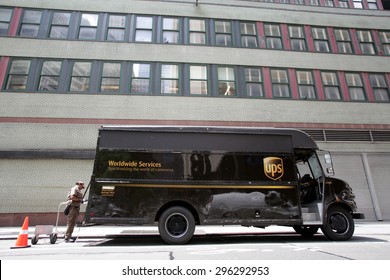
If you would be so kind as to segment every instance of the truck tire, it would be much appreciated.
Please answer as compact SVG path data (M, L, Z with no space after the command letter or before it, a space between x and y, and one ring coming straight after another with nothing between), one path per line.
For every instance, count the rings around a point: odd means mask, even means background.
M302 225L300 226L293 226L293 228L295 231L295 232L299 234L303 237L311 237L318 232L319 226L308 226Z
M352 215L348 210L341 206L335 205L329 208L325 219L324 224L321 229L325 236L331 240L338 241L342 241L349 240L352 236L354 232L354 223Z
M171 207L164 211L159 220L158 225L159 232L161 237L166 243L174 245L178 245L187 243L192 237L194 233L195 229L195 220L193 215L187 208L176 206L178 207Z

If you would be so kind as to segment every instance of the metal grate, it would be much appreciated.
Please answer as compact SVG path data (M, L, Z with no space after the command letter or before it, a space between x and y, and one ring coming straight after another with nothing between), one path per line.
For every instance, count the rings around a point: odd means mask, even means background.
M327 141L361 141L370 142L372 141L370 131L364 131L344 130L325 130L326 140Z
M382 130L376 130L370 131L372 130L316 130L314 129L310 130L304 129L304 131L312 137L316 141L325 141L348 142L348 141L355 142L390 142L390 131Z
M318 141L325 141L325 137L324 132L323 130L302 130L305 132L313 138L313 140Z
M371 131L371 133L373 141L389 141L390 143L390 131Z

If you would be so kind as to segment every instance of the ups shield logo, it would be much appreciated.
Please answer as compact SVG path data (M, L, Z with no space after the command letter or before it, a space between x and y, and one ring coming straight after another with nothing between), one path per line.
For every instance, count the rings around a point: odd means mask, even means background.
M267 177L273 180L277 180L281 178L284 174L284 170L283 161L281 158L275 157L268 157L263 159L264 167L264 172Z

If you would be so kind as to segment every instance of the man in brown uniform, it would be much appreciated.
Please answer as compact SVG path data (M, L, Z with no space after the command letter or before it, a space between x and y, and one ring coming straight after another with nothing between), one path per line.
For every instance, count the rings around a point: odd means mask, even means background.
M65 242L74 242L75 240L76 239L72 238L72 234L78 218L80 210L80 206L83 202L83 195L81 191L84 187L84 183L80 181L79 180L76 184L70 191L68 199L71 204L70 210L68 215L67 218L67 228L65 236Z

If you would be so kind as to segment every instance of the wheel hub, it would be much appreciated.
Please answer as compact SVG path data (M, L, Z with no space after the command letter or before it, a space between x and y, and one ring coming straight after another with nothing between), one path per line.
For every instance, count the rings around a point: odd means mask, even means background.
M346 218L342 215L338 213L333 215L330 218L330 224L333 230L334 230L338 233L343 233L347 231L348 229L348 222Z

